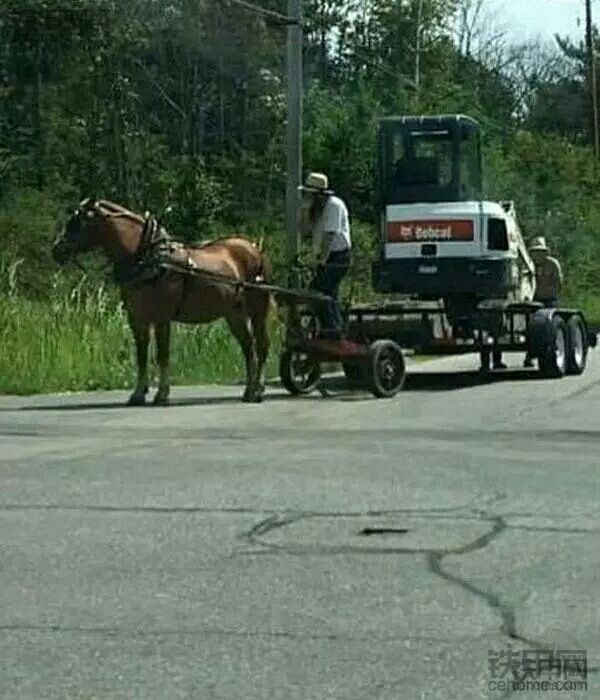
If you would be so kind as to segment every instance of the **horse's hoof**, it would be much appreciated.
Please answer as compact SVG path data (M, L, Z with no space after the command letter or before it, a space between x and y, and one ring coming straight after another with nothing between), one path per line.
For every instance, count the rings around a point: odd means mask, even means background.
M241 400L245 403L251 403L255 404L262 403L263 398L262 394L244 394Z
M169 397L164 395L157 394L154 398L153 401L153 405L155 406L164 407L169 406L170 402Z
M134 407L144 406L146 402L146 398L144 395L134 394L128 399L127 406Z

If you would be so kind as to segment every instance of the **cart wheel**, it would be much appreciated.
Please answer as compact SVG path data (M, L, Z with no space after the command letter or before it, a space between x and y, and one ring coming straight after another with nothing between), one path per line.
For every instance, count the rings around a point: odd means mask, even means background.
M567 350L567 374L574 375L581 375L584 371L587 363L588 345L587 332L580 316L575 315L571 317L567 324L568 349Z
M368 383L368 378L367 378L364 365L351 362L343 362L342 366L347 383L350 388L364 388Z
M298 351L288 349L284 351L280 357L279 370L280 378L285 389L291 394L296 396L310 393L316 386L320 379L320 365L309 359L305 354Z
M567 370L567 365L568 337L566 324L563 319L558 316L555 316L548 320L549 325L546 345L539 357L539 368L542 375L547 378L560 378L564 376Z
M368 374L368 387L377 398L387 398L395 396L403 386L406 374L405 369L405 364L401 348L395 343L389 340L378 340L370 345L367 370Z

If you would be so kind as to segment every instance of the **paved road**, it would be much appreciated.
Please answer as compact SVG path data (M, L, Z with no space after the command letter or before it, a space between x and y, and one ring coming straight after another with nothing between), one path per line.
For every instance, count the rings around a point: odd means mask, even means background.
M600 357L595 357L585 377L543 382L518 370L481 384L474 374L455 372L473 359L441 360L414 368L407 391L392 401L377 401L361 394L291 400L274 387L261 407L238 404L239 388L175 389L171 408L123 409L124 393L0 399L0 693L2 698L101 698L242 700L386 700L503 698L511 693L490 688L489 652L557 649L588 651L588 692L513 692L514 698L600 698L600 650L599 455Z

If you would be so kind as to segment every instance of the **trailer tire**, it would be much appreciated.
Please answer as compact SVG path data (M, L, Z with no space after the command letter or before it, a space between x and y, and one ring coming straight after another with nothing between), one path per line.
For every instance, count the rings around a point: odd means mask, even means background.
M580 375L585 371L589 346L587 329L582 319L579 315L574 315L569 320L567 324L567 337L568 341L567 354L567 374L572 375Z
M302 353L296 350L287 349L280 355L279 369L279 373L282 384L289 393L294 396L305 395L314 390L320 379L321 373L319 363L312 361Z
M547 378L561 378L566 374L567 370L568 344L568 336L567 327L563 319L558 314L547 318L547 328L546 341L539 354L538 358L539 368L542 375Z
M390 398L396 395L403 387L406 376L406 370L405 363L401 348L391 340L378 340L371 344L369 348L367 369L368 387L373 395L378 398Z

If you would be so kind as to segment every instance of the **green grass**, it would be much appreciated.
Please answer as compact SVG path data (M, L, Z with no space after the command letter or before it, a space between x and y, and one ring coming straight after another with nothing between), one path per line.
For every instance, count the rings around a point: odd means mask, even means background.
M129 388L134 384L135 372L133 340L121 307L112 293L101 286L94 291L85 290L80 286L70 291L53 290L49 301L35 301L23 298L13 292L0 298L0 392L15 394ZM171 376L174 384L215 383L243 381L245 375L245 366L241 350L223 322L192 327L176 326L172 337ZM269 360L269 375L275 371L278 330L274 323L274 349Z
M583 312L589 325L596 327L600 327L600 296L596 295L580 293L569 297L564 300L560 305L579 309Z
M5 268L0 287L0 393L24 394L105 389L129 389L134 385L135 375L133 339L114 288L84 278L75 284L60 276L56 276L45 299L32 299L18 291L15 268ZM187 327L175 325L172 337L171 360L171 378L174 385L243 382L245 375L245 365L240 348L222 321L213 324ZM600 325L600 296L579 292L564 299L563 305L581 308L591 324ZM278 320L274 318L271 327L272 347L267 368L267 376L276 376L281 330ZM427 357L415 357L416 362L427 361ZM155 366L153 349L151 368Z

